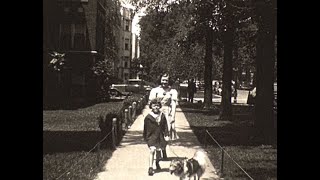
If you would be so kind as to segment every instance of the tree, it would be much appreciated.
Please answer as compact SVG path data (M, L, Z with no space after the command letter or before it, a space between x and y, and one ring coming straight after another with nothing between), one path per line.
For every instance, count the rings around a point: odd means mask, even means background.
M234 32L233 27L227 27L226 31L224 35L224 56L223 71L223 75L222 82L223 80L222 93L221 108L220 119L225 119L230 120L232 115L231 93L231 89L232 71L233 49Z
M257 93L255 103L255 125L257 129L260 136L264 139L266 143L270 143L272 139L272 130L274 126L273 101L273 87L274 75L275 53L275 18L276 14L275 10L276 2L265 0L258 0L255 5L256 5L256 9L258 28L257 52L256 63L257 78L256 82L257 87Z
M152 76L154 79L164 72L170 72L171 77L183 79L186 78L193 78L200 72L202 72L203 66L203 53L201 43L189 43L188 39L190 28L187 27L190 25L190 17L191 15L188 11L186 4L171 4L163 8L153 6L148 9L147 15L142 18L140 22L141 32L141 39L140 43L141 47L141 61L144 66L148 67L149 71L147 73Z
M234 43L236 43L235 38L236 37L235 33L237 29L242 27L244 22L252 16L251 9L246 7L247 1L220 1L218 8L220 17L218 22L218 26L220 34L224 47L223 55L224 59L223 64L223 76L222 96L221 107L220 118L230 120L232 116L232 112L231 95L232 95L231 88L231 83L233 76L233 70L239 67L233 66L238 64L236 61L233 65L233 61L234 55L237 60L239 55L238 50L239 45Z

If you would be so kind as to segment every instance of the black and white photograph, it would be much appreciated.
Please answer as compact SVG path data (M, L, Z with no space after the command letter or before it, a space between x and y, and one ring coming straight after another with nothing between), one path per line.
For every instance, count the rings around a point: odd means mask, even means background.
M42 180L224 180L276 180L278 176L277 159L278 125L277 86L278 77L277 52L277 0L43 0L42 70L43 74L43 145Z

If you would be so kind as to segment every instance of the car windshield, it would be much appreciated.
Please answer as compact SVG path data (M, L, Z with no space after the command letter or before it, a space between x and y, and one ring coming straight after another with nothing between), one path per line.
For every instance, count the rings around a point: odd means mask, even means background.
M140 84L141 81L130 81L127 83L132 84Z

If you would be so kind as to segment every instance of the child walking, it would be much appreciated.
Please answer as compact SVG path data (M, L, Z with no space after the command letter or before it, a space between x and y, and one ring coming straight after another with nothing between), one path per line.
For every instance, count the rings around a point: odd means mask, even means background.
M144 124L143 137L147 144L150 150L149 159L149 166L148 173L151 177L154 173L153 167L154 157L155 152L156 154L156 169L159 170L161 169L159 163L161 155L161 150L163 150L166 146L169 139L169 134L166 117L165 116L160 110L161 106L161 100L157 98L151 100L149 106L151 110L151 112L146 116L144 120Z

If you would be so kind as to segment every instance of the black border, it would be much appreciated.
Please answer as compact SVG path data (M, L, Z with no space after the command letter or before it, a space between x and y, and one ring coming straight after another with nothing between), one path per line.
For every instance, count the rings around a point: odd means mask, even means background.
M4 74L2 79L6 79L2 86L6 91L3 97L6 101L3 105L8 108L2 113L6 115L2 119L3 122L10 124L1 126L5 133L2 137L3 141L2 146L10 154L3 154L3 159L6 159L5 167L12 173L4 172L9 176L19 179L42 179L42 125L42 86L43 82L42 75L42 0L37 1L11 1L3 2L2 7L4 14L2 14L2 31L3 38L2 45L6 48L2 52L6 55L2 59L3 64L2 66ZM21 175L21 178L16 177Z

